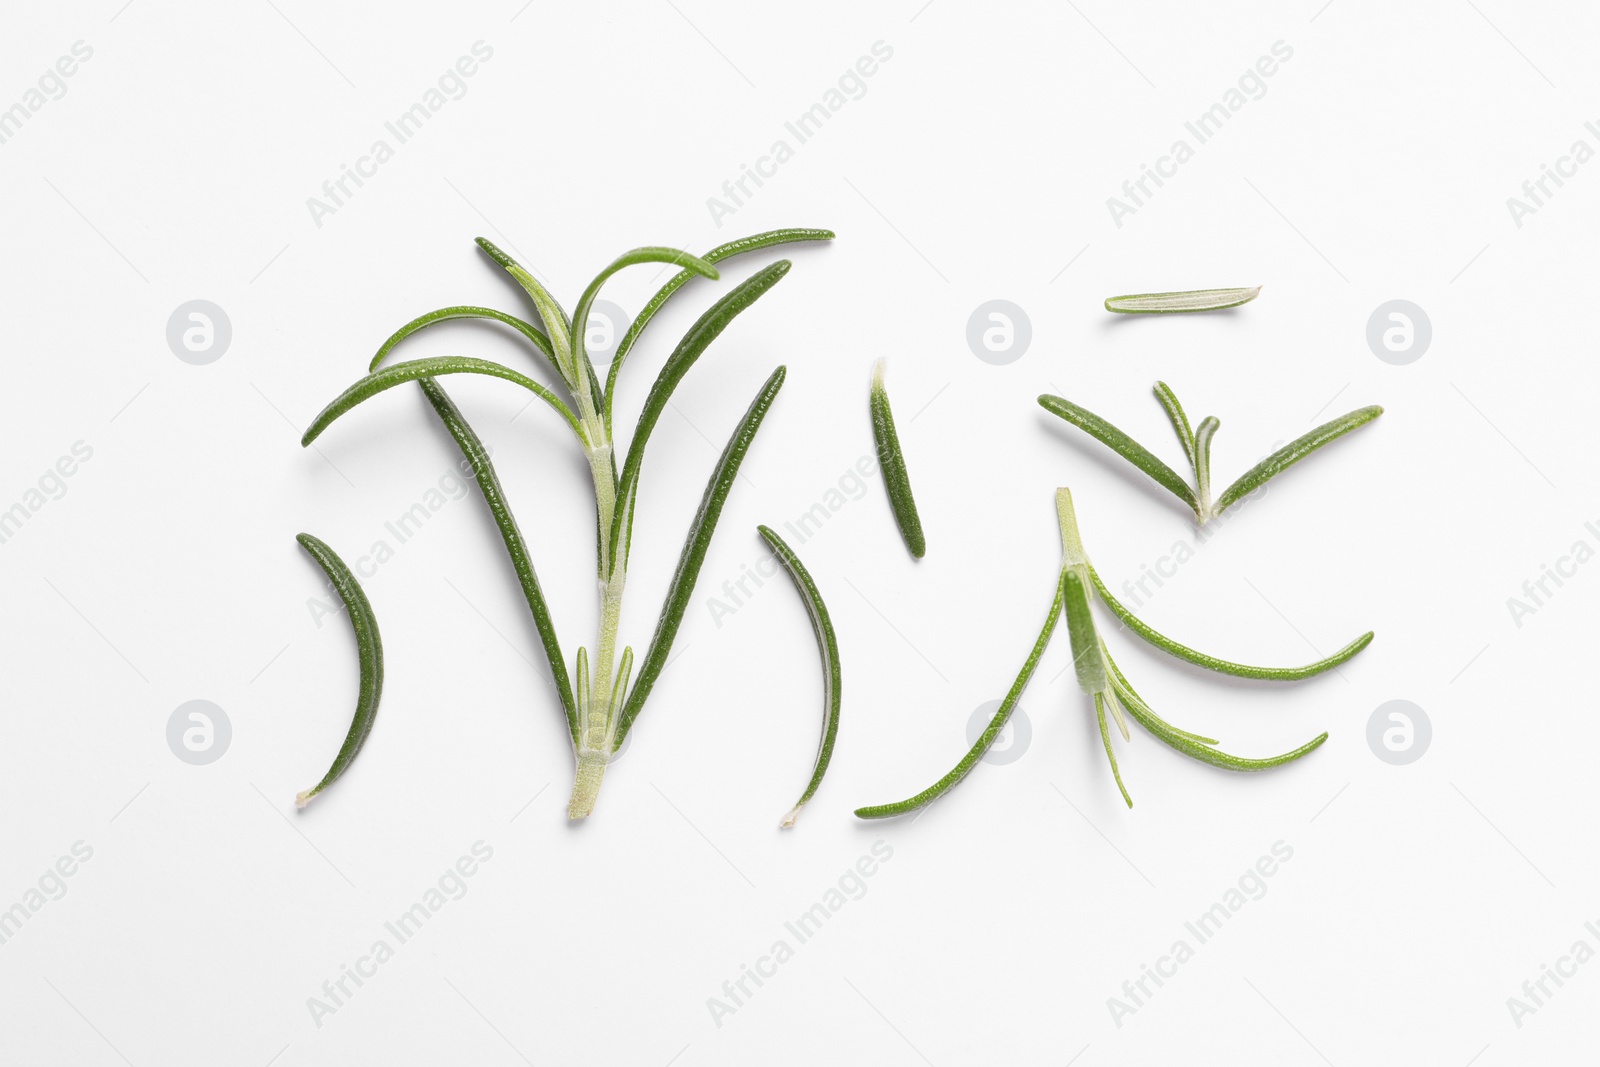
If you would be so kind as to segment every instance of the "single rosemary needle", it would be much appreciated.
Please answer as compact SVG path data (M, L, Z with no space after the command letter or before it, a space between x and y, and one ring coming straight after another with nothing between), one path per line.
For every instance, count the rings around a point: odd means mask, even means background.
M1231 308L1253 301L1261 291L1261 287L1215 289L1128 295L1106 298L1104 305L1108 311L1126 314L1164 314L1198 312Z
M876 448L895 520L910 552L915 558L922 558L926 552L925 538L913 496L901 446L896 430L884 382L885 360L879 359L874 367L870 399L871 416Z
M757 530L770 546L792 580L806 608L818 643L822 664L824 691L823 723L812 775L800 798L779 824L786 830L793 827L800 812L817 791L830 762L837 734L841 703L840 666L837 640L826 605L810 574L792 550L774 530L762 524Z
M346 737L324 777L313 787L296 795L296 804L301 808L340 777L353 762L371 731L381 695L383 675L382 645L376 619L369 602L356 578L338 555L322 541L307 533L300 533L296 538L327 575L344 604L355 631L360 672L357 706Z

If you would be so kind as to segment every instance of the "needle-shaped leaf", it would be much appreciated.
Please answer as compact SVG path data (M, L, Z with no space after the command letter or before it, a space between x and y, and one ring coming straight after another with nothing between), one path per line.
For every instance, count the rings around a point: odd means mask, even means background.
M467 460L471 463L478 486L499 531L533 617L574 742L578 741L578 723L575 699L558 636L525 542L507 501L496 471L486 448L442 386L429 377L420 380L421 388Z
M841 701L840 666L837 640L826 605L812 577L797 556L778 534L762 524L758 530L791 578L805 606L817 640L822 663L824 698L822 729L812 775L800 799L781 821L781 828L792 828L800 812L817 791L830 762L838 729Z
M859 808L854 813L861 819L889 818L914 811L934 801L958 784L975 766L992 745L1008 721L1028 684L1063 612L1064 591L1067 571L1064 567L1056 586L1051 608L1043 627L1018 676L984 731L966 754L951 771L925 790L903 801Z
M1115 663L1110 664L1117 677L1117 690L1129 713L1149 732L1170 747L1197 760L1225 769L1244 772L1263 770L1299 759L1322 745L1330 735L1325 732L1293 750L1276 756L1261 758L1238 757L1215 748L1216 741L1176 728L1162 719L1127 685Z
M465 357L440 357L404 362L387 366L361 379L348 388L320 412L302 438L302 446L308 446L334 421L357 405L383 391L411 381L457 373L475 373L501 378L523 386L544 400L564 418L580 441L585 442L584 433L570 409L549 390L535 381L503 365L489 361Z
M604 420L609 433L611 427L615 385L621 366L640 335L654 316L678 290L698 274L686 269L673 276L647 303L635 318L618 344L607 375L604 404ZM788 243L832 240L835 236L832 231L821 229L789 228L760 233L723 244L705 254L701 259L706 263L715 264L738 255Z
M885 360L879 359L875 365L870 393L871 420L878 458L895 520L908 549L915 558L923 558L926 548L924 534L912 492L901 445L897 433L884 381Z
M492 320L511 326L532 343L559 374L561 369L556 365L549 339L535 326L515 316L490 308L471 306L452 306L434 311L418 317L400 328L383 343L369 364L369 371L375 371L394 348L411 335L429 326L442 322L466 319Z
M576 361L590 390L590 398L597 411L603 410L605 403L586 349L587 323L590 310L603 284L613 275L628 266L653 262L665 262L679 265L690 273L713 279L719 277L716 268L701 258L680 250L664 247L648 246L634 249L617 258L596 276L582 294L574 312L573 347Z
M612 558L607 572L626 562L627 542L631 541L632 513L645 447L654 428L676 387L710 344L736 316L750 306L784 277L792 265L786 260L780 260L740 283L703 314L684 336L663 367L647 396L633 435L619 482L610 541Z
M371 731L381 695L383 676L383 660L381 638L372 608L358 581L345 563L328 545L310 534L300 533L296 539L323 570L345 605L354 630L357 644L360 677L356 709L346 737L324 777L313 787L298 794L296 798L297 806L301 808L340 777L355 759Z
M1249 470L1225 490L1217 502L1215 512L1219 513L1257 489L1265 482L1334 440L1374 420L1383 413L1383 407L1374 405L1350 412L1318 427L1273 453Z
M784 382L787 368L780 365L765 382L727 443L712 474L692 523L649 647L637 673L637 678L623 708L615 735L615 745L620 746L638 715L665 663L687 607L723 506L764 417Z
M1157 381L1154 387L1154 392L1158 400L1162 405L1179 439L1192 466L1196 465L1196 454L1194 434L1189 420L1175 394L1165 382Z
M1198 503L1193 489L1171 468L1115 426L1097 415L1063 398L1047 394L1039 396L1038 401L1042 407L1101 441L1176 496L1192 509L1198 509Z
M1064 579L1064 608L1074 665L1080 689L1086 694L1093 695L1106 690L1109 686L1100 642L1090 609L1087 587L1075 569L1068 569Z
M1112 770L1115 782L1126 804L1130 809L1133 805L1129 794L1121 777L1114 750L1111 736L1107 725L1106 706L1109 702L1107 694L1096 692L1094 698L1099 732ZM1124 725L1123 732L1126 739L1126 729Z
M1261 287L1251 287L1171 292L1117 296L1106 299L1105 306L1108 311L1129 314L1154 314L1196 312L1225 309L1248 303L1257 297Z
M551 344L554 362L575 396L579 389L579 380L571 346L571 326L565 312L556 300L534 276L492 242L480 237L475 239L480 248L513 277L529 295L544 325L546 334Z
M1215 513L1211 511L1211 490L1210 457L1211 444L1215 433L1220 428L1220 421L1213 416L1207 416L1199 425L1195 432L1194 447L1195 451L1194 462L1197 496L1200 503L1199 513L1203 521Z
M1097 593L1117 617L1140 638L1175 657L1219 673L1264 680L1295 680L1307 678L1342 665L1369 645L1375 636L1370 630L1327 658L1300 667L1286 668L1255 667L1224 660L1189 648L1161 634L1140 619L1112 596L1099 574L1090 569Z

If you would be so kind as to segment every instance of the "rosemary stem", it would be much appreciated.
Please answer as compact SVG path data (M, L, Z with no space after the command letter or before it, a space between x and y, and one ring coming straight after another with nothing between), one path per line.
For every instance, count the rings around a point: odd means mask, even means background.
M599 578L599 619L590 699L580 713L577 750L577 772L568 811L569 819L582 819L592 812L610 753L610 740L614 733L612 697L626 563L619 557L614 570L608 573L611 533L617 500L617 481L614 445L587 387L578 393L583 426L591 444L585 449L595 491L597 518L597 570Z

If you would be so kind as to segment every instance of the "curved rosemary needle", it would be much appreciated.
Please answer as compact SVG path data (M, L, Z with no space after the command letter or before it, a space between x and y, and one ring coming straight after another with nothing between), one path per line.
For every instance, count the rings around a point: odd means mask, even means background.
M607 431L611 429L614 390L620 368L636 341L650 321L672 296L697 274L686 269L670 278L640 311L618 344L607 375L604 406L604 421ZM836 234L826 229L788 228L756 234L720 245L701 257L705 263L715 264L735 256L782 244L833 240Z
M966 776L992 745L1004 727L1032 676L1062 614L1065 585L1069 571L1063 568L1046 621L1018 676L985 730L968 752L953 769L931 786L912 797L899 802L858 808L854 814L861 819L888 818L908 813L929 804L950 790Z
M926 549L924 534L913 496L905 463L884 382L885 360L879 359L874 367L870 398L872 425L876 449L895 520L909 551L915 558L923 558Z
M724 504L742 463L767 412L785 380L787 367L780 365L765 382L727 443L711 476L690 529L647 652L637 671L637 678L621 710L620 720L615 728L613 750L621 745L665 664L690 598Z
M1268 480L1338 438L1374 420L1383 413L1383 407L1374 405L1350 412L1318 427L1273 453L1249 470L1226 489L1216 502L1215 513L1219 513L1256 489Z
M1181 730L1162 720L1132 689L1108 655L1107 661L1115 677L1117 689L1128 712L1154 736L1170 747L1197 760L1225 769L1243 772L1263 770L1299 759L1322 745L1329 736L1326 731L1295 749L1276 756L1261 758L1238 757L1214 748L1215 740Z
M840 662L836 637L825 603L810 574L795 554L776 532L763 524L757 530L771 547L791 578L807 610L818 644L822 662L824 686L824 715L820 741L811 778L799 800L780 822L783 829L792 828L799 814L818 789L831 759L838 728L841 698Z
M1328 657L1300 667L1284 668L1257 667L1224 660L1192 649L1159 633L1132 613L1113 596L1098 574L1091 567L1090 571L1098 596L1126 626L1142 639L1173 656L1218 673L1264 680L1295 680L1307 678L1338 667L1366 648L1373 641L1374 633L1370 630Z
M413 319L385 340L369 363L369 372L377 370L389 353L399 344L414 333L438 323L466 319L484 319L496 321L512 327L535 346L554 369L559 372L549 340L537 327L515 316L490 308L471 306L453 306L436 310Z
M573 739L578 740L578 721L576 703L557 633L527 548L487 450L447 393L433 378L421 378L419 383L441 421L452 435L464 457L471 463L477 483L503 541L534 620Z
M357 644L360 679L356 709L346 737L324 777L313 787L296 795L296 804L301 808L340 777L354 760L371 731L381 695L383 675L382 645L375 615L358 581L340 557L326 544L310 534L299 533L296 540L315 560L332 583L345 605L354 630Z
M1161 460L1118 428L1097 415L1061 397L1047 394L1038 397L1038 403L1048 411L1088 433L1120 455L1176 496L1192 509L1198 511L1198 502L1194 491L1180 476Z
M1127 314L1154 314L1195 312L1224 309L1239 306L1255 299L1260 291L1257 287L1200 290L1117 296L1105 299L1104 306L1108 311Z
M302 447L308 446L342 415L378 393L410 381L457 373L474 373L497 377L516 383L535 393L563 417L581 443L587 444L587 439L573 412L547 388L516 371L494 362L466 357L440 357L393 364L368 375L353 384L325 407L302 436Z
M1198 462L1197 458L1195 436L1189 420L1175 394L1167 384L1158 380L1155 384L1153 391L1166 412L1192 466L1196 466Z

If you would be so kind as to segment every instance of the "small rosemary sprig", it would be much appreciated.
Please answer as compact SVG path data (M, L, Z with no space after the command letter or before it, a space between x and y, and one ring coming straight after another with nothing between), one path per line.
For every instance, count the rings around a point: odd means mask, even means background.
M910 485L903 452L896 429L884 381L885 360L879 359L874 367L870 398L870 408L876 449L895 520L909 551L915 558L923 558L926 550L925 537Z
M1110 603L1084 552L1070 490L1057 489L1056 503L1063 555L1050 613L1019 675L988 726L957 766L927 789L903 801L857 809L856 816L866 819L893 817L919 809L948 792L973 769L1004 728L1033 673L1060 618L1065 614L1079 687L1092 698L1103 742L1119 790L1128 806L1133 805L1119 773L1107 718L1126 741L1130 735L1126 722L1129 716L1168 746L1197 760L1235 771L1261 770L1296 760L1320 746L1327 738L1326 732L1290 752L1263 758L1238 757L1216 749L1217 740L1179 729L1161 719L1133 689L1112 660L1090 613L1092 596L1099 595ZM1333 656L1299 668L1264 668L1231 663L1196 651L1160 634L1141 622L1133 633L1170 654L1209 669L1258 679L1279 680L1305 678L1339 666L1371 642L1370 632ZM1133 616L1118 604L1113 610L1124 621Z
M1105 419L1061 397L1047 394L1038 397L1039 405L1100 441L1177 497L1194 512L1198 525L1203 526L1271 479L1333 441L1376 419L1384 410L1378 406L1362 407L1323 424L1270 454L1227 487L1214 501L1211 494L1210 447L1212 438L1221 423L1209 416L1193 429L1174 392L1163 382L1158 381L1153 389L1179 439L1195 478L1193 486L1157 456Z

